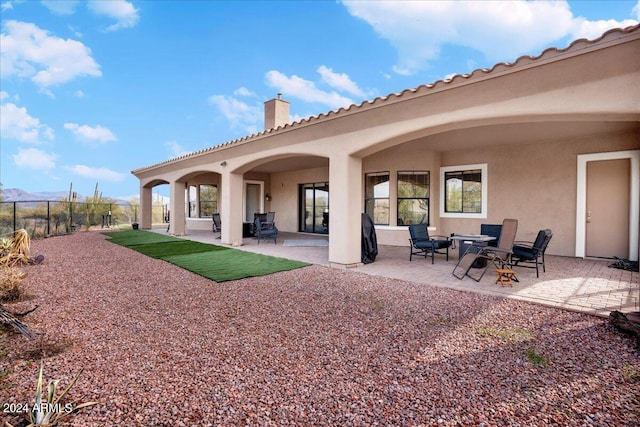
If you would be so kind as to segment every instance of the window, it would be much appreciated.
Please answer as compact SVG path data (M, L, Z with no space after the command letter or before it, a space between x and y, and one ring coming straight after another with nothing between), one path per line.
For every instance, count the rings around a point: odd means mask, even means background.
M469 218L486 218L487 200L487 164L446 167L441 168L441 216L446 217Z
M217 207L217 186L215 185L199 184L201 185L190 185L188 192L189 201L188 204L188 218L195 218L212 217L212 214L218 212Z
M397 177L397 184L398 188L397 197L397 225L423 224L429 224L429 216L430 178L428 170L423 172L398 172Z
M200 196L199 200L200 202L199 210L200 212L200 217L212 217L213 213L218 213L218 208L217 206L218 202L218 189L216 185L207 185L203 184L199 186Z
M389 172L382 172L378 173L371 173L365 174L365 211L372 219L375 225L389 225Z

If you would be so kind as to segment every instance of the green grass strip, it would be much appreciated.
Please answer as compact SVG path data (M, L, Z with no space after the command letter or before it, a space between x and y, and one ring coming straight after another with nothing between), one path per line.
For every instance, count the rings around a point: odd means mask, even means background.
M163 259L169 256L173 256L177 254L185 255L204 252L208 252L224 250L229 250L229 248L216 245L181 239L176 242L163 242L148 244L144 244L132 246L130 248L154 258Z
M299 268L311 265L307 263L243 251L222 246L193 241L141 230L130 230L115 232L104 232L112 242L132 249L151 257L164 260L185 269L217 282L221 282L251 277L256 277Z
M126 231L106 232L102 233L111 238L111 241L122 246L132 246L146 244L165 242L178 242L184 240L175 237L141 230L128 230Z
M310 265L308 263L253 253L235 249L230 249L225 251L205 252L195 254L167 256L164 260L188 270L217 282L221 282L251 277L256 277L299 268Z

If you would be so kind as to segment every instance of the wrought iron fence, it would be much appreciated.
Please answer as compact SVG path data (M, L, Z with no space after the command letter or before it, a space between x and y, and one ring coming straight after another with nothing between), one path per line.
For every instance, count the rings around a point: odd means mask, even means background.
M138 222L138 217L140 210L139 205L135 204L74 202L64 201L6 201L0 203L0 236L9 236L18 229L26 229L32 237L38 237L69 233L80 229L101 228L107 228L131 225ZM153 223L162 223L166 221L167 205L153 205L152 219Z

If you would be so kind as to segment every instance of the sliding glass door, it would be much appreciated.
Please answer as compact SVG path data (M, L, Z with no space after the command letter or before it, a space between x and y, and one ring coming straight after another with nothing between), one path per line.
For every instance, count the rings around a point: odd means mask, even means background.
M300 209L299 218L299 231L303 232L327 234L329 230L329 183L310 183L308 184L301 184L299 190Z

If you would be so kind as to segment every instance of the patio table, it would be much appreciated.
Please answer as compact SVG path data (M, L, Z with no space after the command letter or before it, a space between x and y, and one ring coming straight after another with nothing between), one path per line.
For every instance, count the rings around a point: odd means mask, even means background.
M497 239L491 236L478 234L462 234L460 235L455 235L451 237L451 240L457 240L459 249L459 260L463 257L469 247L473 246L479 249L480 248L488 245L488 242ZM486 259L477 259L472 266L474 268L482 268L486 266Z

